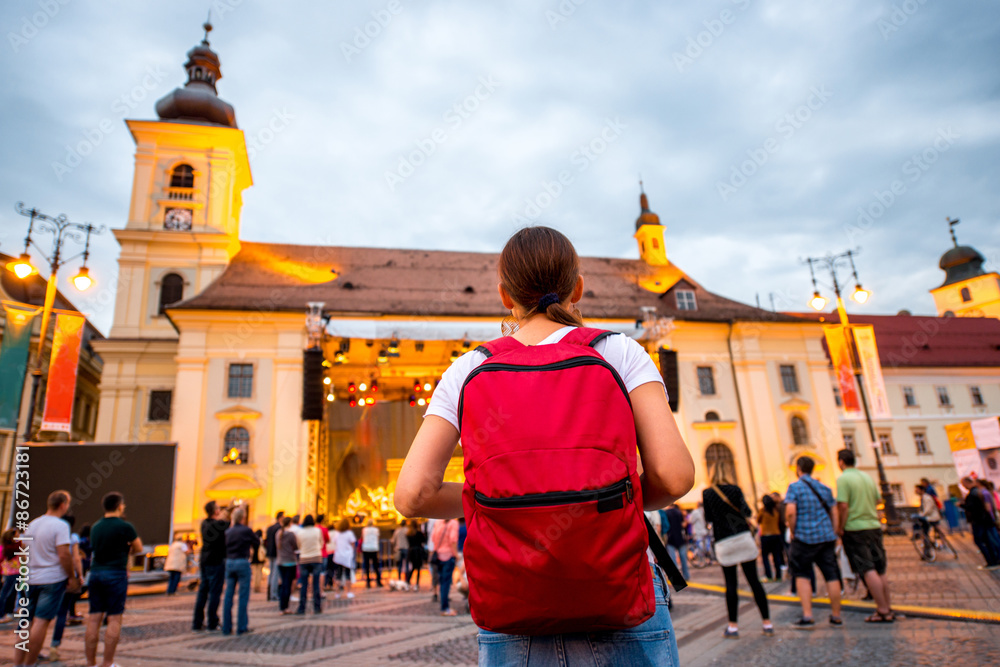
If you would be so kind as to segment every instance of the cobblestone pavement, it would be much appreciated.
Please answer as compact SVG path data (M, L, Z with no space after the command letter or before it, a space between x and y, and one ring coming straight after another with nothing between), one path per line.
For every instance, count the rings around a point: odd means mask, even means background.
M191 633L189 624L194 595L188 591L169 599L160 594L130 597L118 657L122 667L161 667L184 665L230 665L253 666L390 665L396 667L424 667L430 665L475 665L477 661L476 629L467 613L451 618L441 617L428 592L410 593L360 588L356 600L326 598L321 615L284 616L260 593L253 593L249 609L253 633L239 637L224 637L219 633ZM684 665L732 664L797 665L806 660L813 664L862 664L868 667L893 664L1000 664L1000 627L993 625L907 618L891 626L866 625L860 612L844 612L846 627L837 629L824 624L828 611L818 607L819 628L809 633L781 627L797 619L798 605L772 604L772 616L779 626L776 638L759 636L759 617L751 601L744 601L740 611L742 639L722 640L726 606L720 595L690 589L676 595L672 615ZM925 565L904 538L889 538L890 576L896 604L915 604L1000 611L1000 576L975 569L981 561L969 537L955 539L961 558ZM59 665L83 666L83 627L69 627L64 638ZM722 584L720 567L693 571L693 581ZM787 593L787 584L766 584L770 593ZM11 664L11 648L0 654L0 664ZM464 603L453 593L453 607L464 612ZM10 625L0 627L0 635L9 635Z

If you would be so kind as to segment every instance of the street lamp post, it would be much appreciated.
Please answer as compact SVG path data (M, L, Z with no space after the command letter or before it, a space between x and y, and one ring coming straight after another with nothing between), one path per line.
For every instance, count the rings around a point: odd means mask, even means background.
M843 253L817 258L807 258L812 280L814 292L809 304L816 310L823 310L828 300L820 295L814 267L824 268L829 271L837 302L837 310L841 325L845 331L844 338L848 348L850 360L876 461L887 527L891 533L899 528L900 521L882 461L865 390L862 366L845 307L840 284L837 277L837 268L846 260L849 264L855 284L855 288L852 297L858 304L865 304L872 294L861 286L854 263L854 256L857 251L849 250Z
M29 253L30 246L34 246L48 265L50 270L43 307L40 336L34 364L30 365L32 382L28 413L22 441L27 442L32 439L37 396L42 373L43 350L57 289L57 272L62 265L78 257L84 257L80 272L72 279L76 288L82 291L89 288L93 283L87 265L91 234L100 234L105 230L104 226L96 227L89 223L77 223L68 220L65 214L54 217L45 214L34 208L28 209L19 201L14 208L19 214L29 217L29 226L21 256L8 264L8 268L23 280L36 272ZM53 248L51 257L46 255L31 236L39 232L53 234ZM67 259L62 259L62 245L68 238L84 245L84 251Z

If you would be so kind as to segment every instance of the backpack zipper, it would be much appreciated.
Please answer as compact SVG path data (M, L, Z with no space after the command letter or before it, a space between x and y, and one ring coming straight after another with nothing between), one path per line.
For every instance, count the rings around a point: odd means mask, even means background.
M633 485L628 477L610 486L599 489L580 491L551 492L499 498L491 498L477 491L475 495L477 504L485 507L499 509L512 509L541 507L574 504L611 499L625 493L628 504L633 502Z
M587 356L583 356L536 366L498 363L484 363L471 371L462 386L457 410L460 430L461 426L464 402L464 392L467 385L474 377L483 372L494 371L504 371L525 372L562 370L580 366L593 365L602 366L609 370L629 404L631 409L631 401L625 385L618 373L613 366L603 359Z

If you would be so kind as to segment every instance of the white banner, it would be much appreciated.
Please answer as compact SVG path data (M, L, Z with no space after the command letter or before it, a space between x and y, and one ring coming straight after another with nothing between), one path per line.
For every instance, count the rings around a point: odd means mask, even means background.
M870 325L851 325L861 365L867 397L873 418L878 419L890 419L891 415L887 393L883 377L874 334L874 327Z
M986 450L1000 448L1000 418L996 417L969 421L971 428L976 448L980 450Z

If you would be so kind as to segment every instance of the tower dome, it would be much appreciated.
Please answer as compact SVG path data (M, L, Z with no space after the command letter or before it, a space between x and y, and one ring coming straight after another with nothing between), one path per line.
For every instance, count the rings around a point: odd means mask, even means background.
M636 221L636 228L637 232L642 225L661 225L661 223L658 215L650 210L647 195L641 191L640 200L641 212Z
M219 56L209 47L208 36L213 26L207 22L203 25L205 35L201 43L188 51L184 67L189 77L183 88L178 88L156 102L155 108L159 118L163 120L186 122L207 123L237 128L233 106L218 97L216 82L222 78Z
M984 257L972 247L958 244L954 228L961 220L948 218L949 231L954 247L945 252L939 260L939 268L945 271L946 275L945 280L941 287L964 281L985 274L982 266L985 261Z

